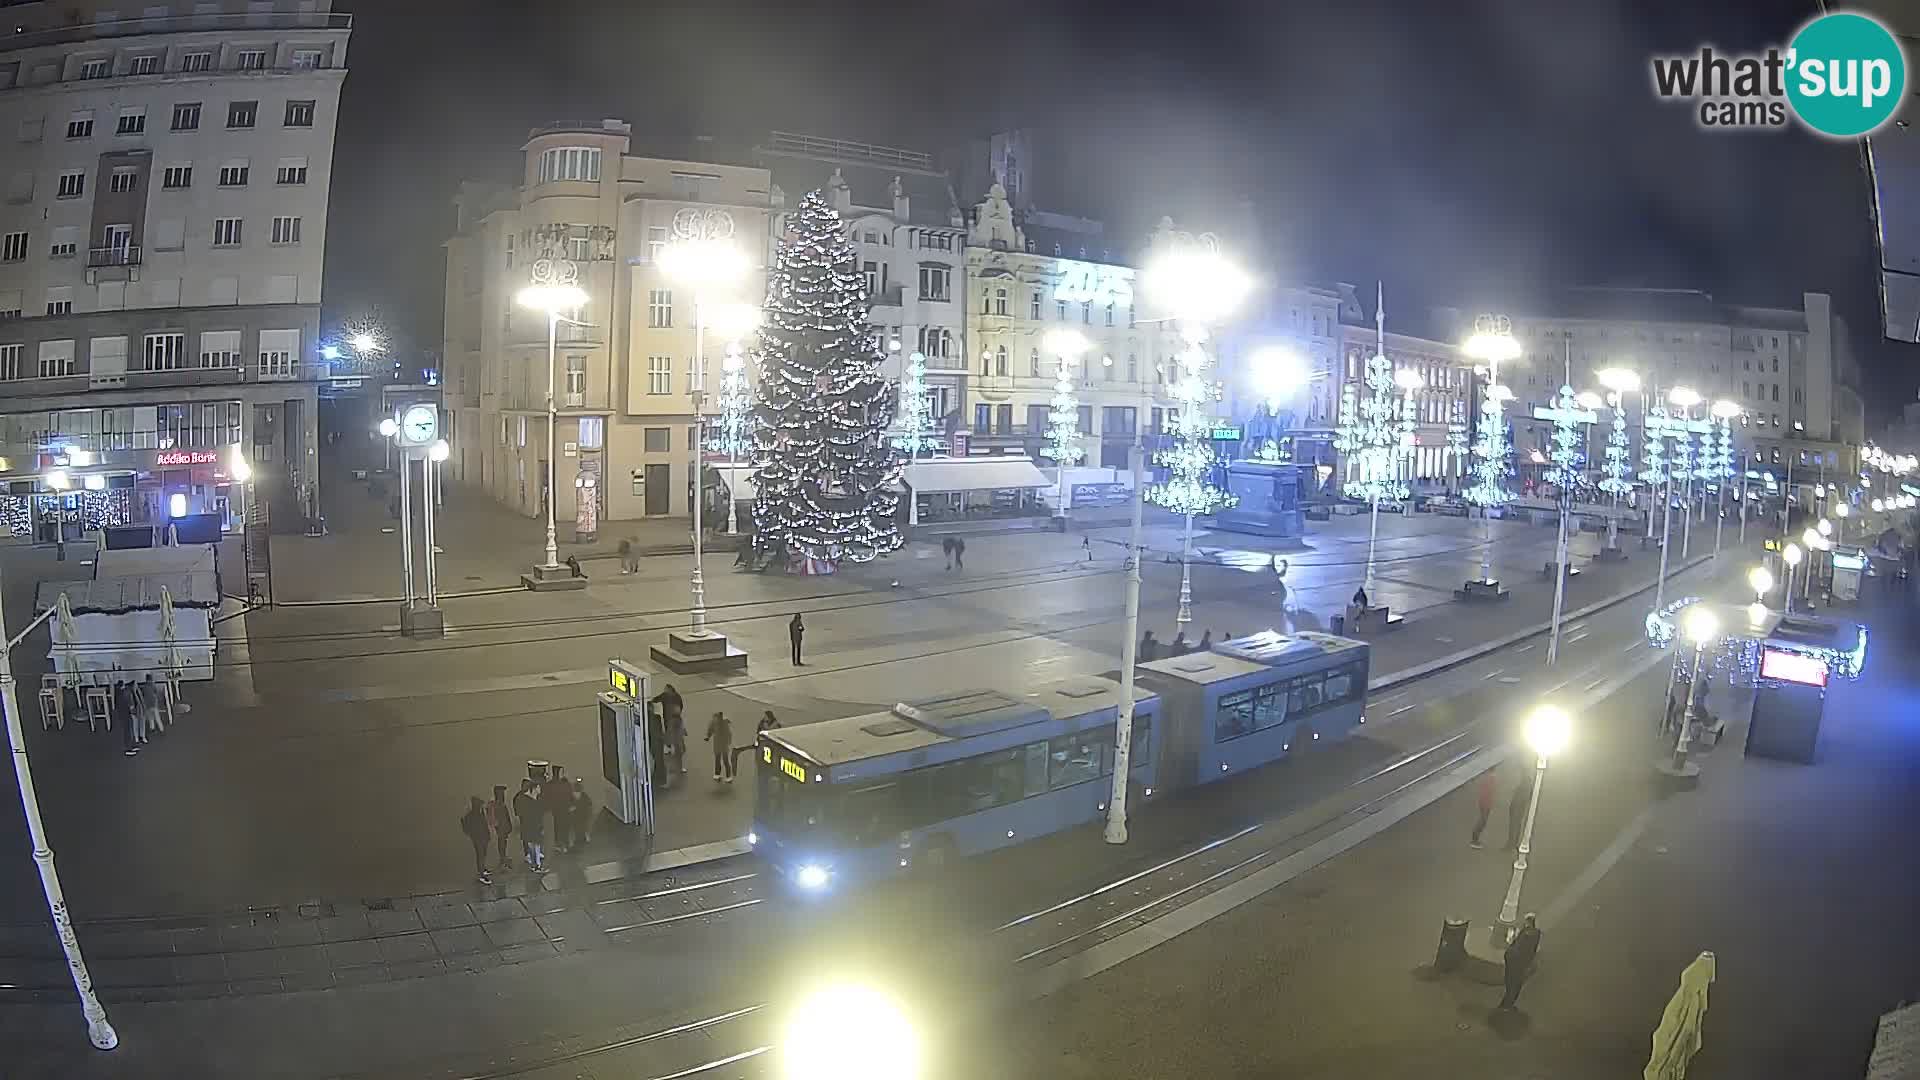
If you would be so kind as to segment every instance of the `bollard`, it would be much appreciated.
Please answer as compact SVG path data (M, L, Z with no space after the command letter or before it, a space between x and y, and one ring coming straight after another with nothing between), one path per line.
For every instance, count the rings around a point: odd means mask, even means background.
M1443 923L1434 963L1435 972L1449 973L1459 969L1467 959L1465 943L1469 924L1466 919L1446 918Z

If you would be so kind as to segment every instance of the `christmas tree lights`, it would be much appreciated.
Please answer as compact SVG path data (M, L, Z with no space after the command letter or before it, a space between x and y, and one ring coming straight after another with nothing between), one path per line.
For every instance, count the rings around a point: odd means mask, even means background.
M1621 393L1615 392L1608 396L1612 414L1612 423L1604 458L1604 477L1598 485L1602 491L1614 496L1616 501L1632 490L1631 476L1632 462Z
M1476 482L1465 492L1469 502L1486 509L1504 506L1515 497L1506 486L1506 480L1513 474L1510 460L1511 450L1504 413L1504 401L1509 392L1503 385L1489 383L1481 408L1481 422L1475 440L1473 474Z
M1398 474L1397 462L1402 452L1401 438L1396 419L1397 405L1392 364L1385 356L1376 355L1368 359L1365 378L1366 396L1359 399L1348 440L1358 461L1357 474L1345 483L1344 492L1348 497L1371 503L1406 498L1408 491Z
M1046 453L1062 469L1078 463L1083 456L1078 427L1078 402L1073 393L1073 368L1078 359L1063 353L1059 356L1048 418Z
M764 544L786 553L791 569L827 572L840 561L863 562L898 548L903 543L896 516L898 497L893 488L901 467L882 437L895 412L894 387L880 375L881 350L867 321L868 298L854 248L837 213L817 190L803 198L780 241L768 279L765 316L754 345L760 398L753 408L753 463L757 468L754 519Z
M932 396L927 385L925 355L918 351L911 353L905 369L901 390L902 399L900 425L902 433L901 446L911 458L923 450L934 450L932 435L934 425Z
M1351 481L1356 471L1357 457L1360 446L1358 439L1359 425L1356 395L1354 385L1348 382L1342 387L1333 446L1339 455L1342 466L1342 486Z
M751 405L746 378L745 363L738 344L730 344L723 360L723 371L717 403L721 409L718 422L712 425L707 448L716 453L725 454L732 462L751 452Z
M1205 335L1196 327L1187 327L1187 348L1178 356L1179 373L1170 395L1181 404L1170 422L1173 445L1155 456L1156 462L1169 470L1168 482L1148 488L1147 500L1181 515L1203 515L1234 505L1236 498L1211 483L1208 477L1219 460L1212 447L1211 432L1212 424L1205 405L1218 397L1218 388L1203 377L1209 359L1201 346Z
M1468 457L1468 427L1463 423L1455 422L1448 425L1445 447L1450 463L1450 476L1457 478L1466 475L1465 465Z

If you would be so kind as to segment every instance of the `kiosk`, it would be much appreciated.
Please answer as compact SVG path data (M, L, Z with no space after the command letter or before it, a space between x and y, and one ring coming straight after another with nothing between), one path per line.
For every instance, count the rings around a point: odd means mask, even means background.
M1831 554L1832 578L1830 588L1830 599L1834 602L1850 602L1858 599L1862 577L1867 573L1867 554L1862 548L1836 546Z
M638 826L649 838L655 833L653 790L655 772L652 748L656 740L648 725L649 675L637 667L619 659L608 660L608 689L597 694L603 804L621 823Z

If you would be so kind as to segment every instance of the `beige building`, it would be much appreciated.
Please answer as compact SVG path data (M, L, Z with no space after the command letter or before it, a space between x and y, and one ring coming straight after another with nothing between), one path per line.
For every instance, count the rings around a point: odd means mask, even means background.
M771 186L767 169L632 154L629 125L611 119L595 124L541 128L523 145L523 182L514 190L491 191L467 184L458 197L456 234L448 240L444 356L452 431L452 477L533 518L543 512L547 469L548 318L514 300L540 268L576 276L589 301L560 326L551 387L558 415L555 513L562 533L595 531L600 521L687 514L694 445L695 293L688 283L667 276L660 253L675 240L703 237L727 241L742 254L747 268L737 282L702 296L707 322L726 301L762 302L770 248ZM727 340L713 330L705 335L707 413L713 418Z
M246 489L227 474L236 451L251 461L255 491L276 507L279 524L295 526L317 503L317 383L325 374L317 342L335 119L346 67L352 16L330 13L328 0L116 3L36 0L5 5L7 35L0 44L0 369L0 453L10 465L8 480L33 481L48 463L62 463L77 492L6 496L6 522L13 531L57 508L70 524L155 523L184 506L238 523Z

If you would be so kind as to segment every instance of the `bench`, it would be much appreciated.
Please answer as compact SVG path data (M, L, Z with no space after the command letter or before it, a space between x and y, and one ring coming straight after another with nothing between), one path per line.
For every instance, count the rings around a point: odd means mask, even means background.
M1559 565L1551 560L1543 564L1542 577L1547 580L1552 580L1555 576ZM1567 571L1568 578L1578 577L1583 571L1578 567L1570 564Z
M1391 614L1385 605L1370 605L1363 609L1354 604L1346 607L1346 628L1350 634L1354 635L1395 630L1404 622L1404 616Z

